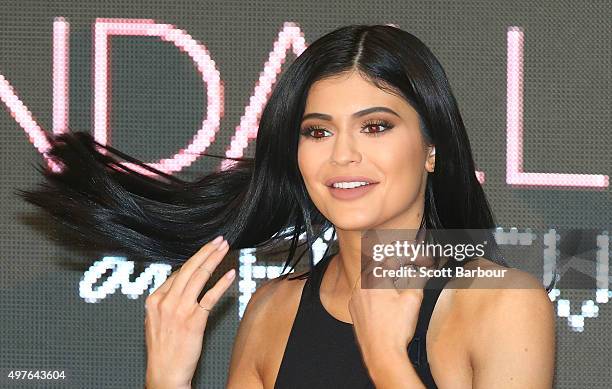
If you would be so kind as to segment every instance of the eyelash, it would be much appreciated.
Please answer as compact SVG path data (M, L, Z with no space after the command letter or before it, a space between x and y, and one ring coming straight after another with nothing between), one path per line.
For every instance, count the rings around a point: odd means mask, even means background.
M379 126L386 127L386 129L381 131L375 132L364 133L369 136L377 137L384 133L388 132L390 130L394 127L391 123L385 120L369 120L361 124L363 129L372 126ZM328 136L316 137L310 135L311 132L317 130L326 130L326 128L315 125L314 126L310 126L300 130L300 134L315 141L320 141Z

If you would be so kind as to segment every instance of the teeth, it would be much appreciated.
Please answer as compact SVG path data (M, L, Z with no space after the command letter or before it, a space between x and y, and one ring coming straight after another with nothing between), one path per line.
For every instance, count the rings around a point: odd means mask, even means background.
M358 187L366 185L370 185L369 184L368 182L338 182L331 185L335 188L349 189Z

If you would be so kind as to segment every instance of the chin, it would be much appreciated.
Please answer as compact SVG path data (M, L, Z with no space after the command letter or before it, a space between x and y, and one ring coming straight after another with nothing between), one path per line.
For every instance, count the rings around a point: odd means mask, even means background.
M342 218L334 218L330 219L336 229L347 231L364 231L372 228L377 224L372 220L359 220L359 218L349 218L346 217Z

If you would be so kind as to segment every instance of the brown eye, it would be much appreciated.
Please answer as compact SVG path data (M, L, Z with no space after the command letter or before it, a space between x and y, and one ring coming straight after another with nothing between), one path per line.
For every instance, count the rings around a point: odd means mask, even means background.
M318 138L318 137L322 137L324 133L324 130L322 129L313 129L312 132L314 134L313 137ZM315 135L318 134L319 134L319 136Z
M326 130L324 128L315 126L311 126L301 130L300 132L302 136L304 136L310 138L314 140L320 140L327 137L323 135Z
M378 127L383 127L383 126L376 124L377 125L372 125L366 126L366 128L370 128L370 129ZM376 131L370 131L370 133L376 133L383 132L386 130L380 130Z
M385 129L366 132L365 133L372 136L379 136L379 134L389 131L393 126L392 124L387 121L383 120L372 120L364 123L362 127L363 129L368 128L373 128L377 127Z

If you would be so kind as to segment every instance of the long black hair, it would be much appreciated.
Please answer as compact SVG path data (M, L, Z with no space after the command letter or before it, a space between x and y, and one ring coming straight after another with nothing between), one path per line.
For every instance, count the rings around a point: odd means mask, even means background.
M47 180L36 191L21 191L21 196L27 201L47 211L76 234L84 244L117 249L134 259L159 260L180 265L204 244L221 234L227 239L231 249L249 248L270 249L287 240L291 242L284 268L294 269L300 258L295 255L297 248L305 244L311 268L314 264L312 244L334 225L322 215L310 199L298 167L297 152L300 125L309 88L316 81L355 70L376 86L404 98L420 115L422 133L427 143L436 145L436 168L428 175L422 224L427 229L494 229L496 225L483 189L477 179L469 140L454 96L442 66L427 46L412 34L391 25L349 25L337 29L319 38L291 63L278 80L261 115L253 158L236 158L229 168L211 172L190 183L151 168L142 162L111 147L99 144L86 132L76 132L48 137L53 146L47 155L65 166L59 174L40 165L39 170ZM121 160L131 162L157 174L153 178L118 164ZM505 260L494 253L496 245L491 245L488 258L505 266Z

